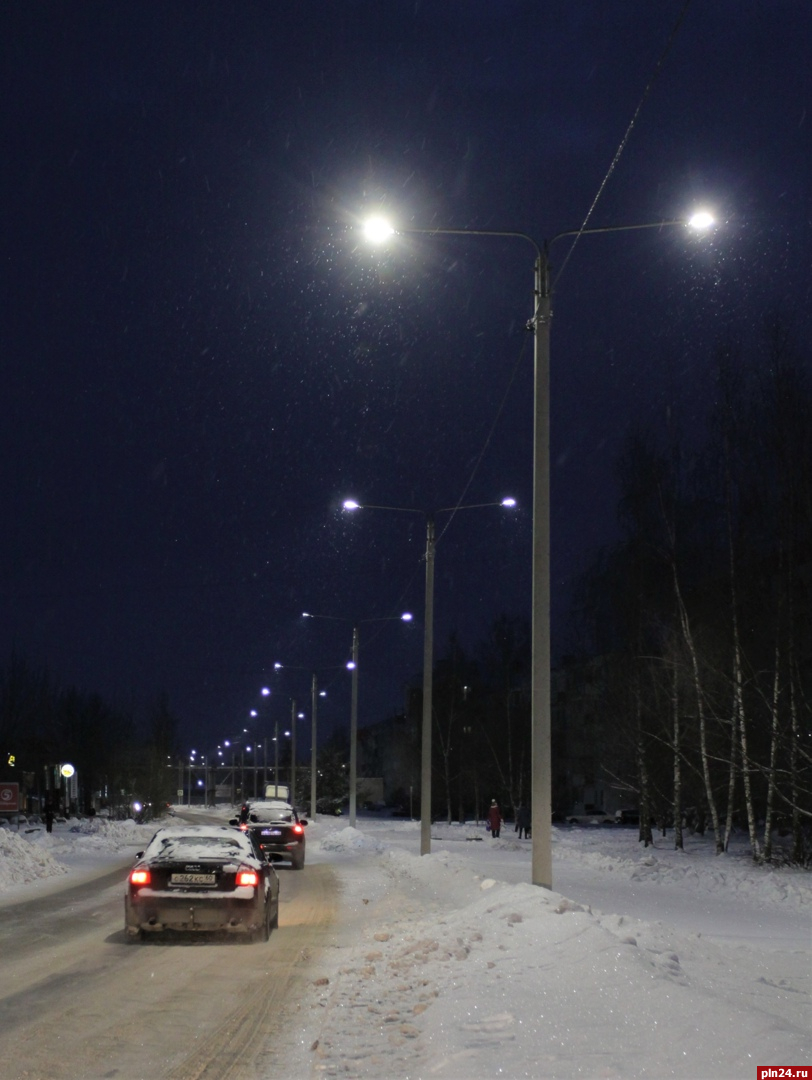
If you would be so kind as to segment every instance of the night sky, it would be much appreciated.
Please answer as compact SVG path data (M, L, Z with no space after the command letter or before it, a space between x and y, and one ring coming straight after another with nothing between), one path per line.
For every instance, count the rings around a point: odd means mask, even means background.
M313 668L330 693L321 710L326 730L348 722L351 623L361 623L360 724L401 709L405 683L421 673L425 524L422 514L340 511L342 498L424 510L517 497L518 510L477 509L438 519L436 653L454 630L473 649L499 614L529 617L531 512L533 250L520 240L411 236L373 250L358 229L367 212L385 210L399 227L520 231L540 241L583 224L641 101L642 108L590 219L590 227L661 221L708 205L719 225L702 239L677 228L582 238L556 283L552 337L552 552L554 653L569 648L569 590L591 557L616 537L614 456L631 423L679 426L698 439L713 396L712 351L729 334L756 350L767 318L781 314L809 364L812 197L812 7L807 0L383 0L81 0L5 0L0 9L2 50L3 315L0 348L0 661L16 651L60 682L94 690L142 715L164 689L189 745L210 744L240 729L271 678L276 692L261 713L266 726L289 715L290 694L307 703ZM409 609L414 623L373 622ZM563 240L552 248L554 271L568 254ZM301 620L304 609L348 622ZM294 668L274 677L274 661Z

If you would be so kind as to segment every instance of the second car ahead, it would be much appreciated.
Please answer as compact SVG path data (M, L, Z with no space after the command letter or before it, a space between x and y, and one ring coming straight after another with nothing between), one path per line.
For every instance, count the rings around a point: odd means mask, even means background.
M235 825L251 834L266 858L288 859L293 870L300 870L304 867L306 842L305 837L305 828L308 824L307 819L299 817L295 809L291 804L281 800L268 800L248 803L240 819L232 819L230 824Z

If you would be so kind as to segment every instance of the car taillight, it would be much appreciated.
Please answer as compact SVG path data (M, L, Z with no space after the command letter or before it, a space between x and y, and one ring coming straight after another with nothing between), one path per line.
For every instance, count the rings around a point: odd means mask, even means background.
M130 874L130 884L138 886L142 886L150 884L151 876L149 869L133 869Z
M247 823L241 823L238 828L242 831L247 832L249 827Z
M299 835L303 835L304 830L303 826L299 824L295 824L292 830L295 834Z
M259 875L256 870L248 869L242 869L237 872L236 882L237 886L252 886L256 887L259 883Z

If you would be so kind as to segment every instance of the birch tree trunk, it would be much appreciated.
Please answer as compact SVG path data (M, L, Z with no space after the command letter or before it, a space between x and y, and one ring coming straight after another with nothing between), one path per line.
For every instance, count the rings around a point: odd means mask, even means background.
M674 837L675 849L684 850L682 819L682 789L680 708L678 674L678 667L675 656L672 671L671 705L672 711L673 769L673 795Z
M682 633L690 656L700 738L700 752L705 793L714 833L716 853L721 854L724 848L719 816L715 798L710 770L710 762L707 743L707 723L698 657L687 611L683 601L676 566L672 564L673 576Z
M780 643L776 641L772 699L771 706L771 729L770 750L763 844L763 857L765 862L770 862L772 857L772 824L776 787L776 765L779 735L780 661Z

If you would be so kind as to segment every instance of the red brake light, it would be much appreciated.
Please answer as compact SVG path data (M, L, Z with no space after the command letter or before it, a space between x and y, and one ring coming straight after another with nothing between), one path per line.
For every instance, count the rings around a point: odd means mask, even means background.
M151 876L149 869L133 869L130 874L130 884L138 886L142 886L150 884Z
M248 869L242 869L238 871L236 881L237 886L258 886L259 882L259 875L256 870Z
M240 830L246 832L247 832L249 827L247 823L244 822L239 825Z
M299 835L303 834L304 830L303 826L297 823L293 827L292 831L296 834Z

